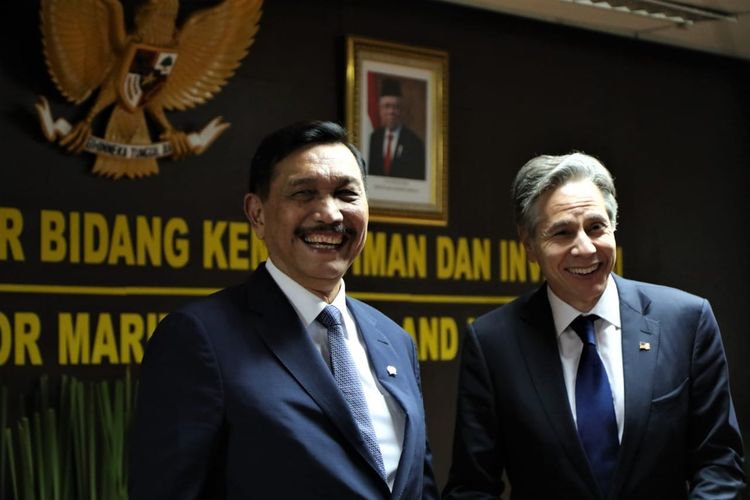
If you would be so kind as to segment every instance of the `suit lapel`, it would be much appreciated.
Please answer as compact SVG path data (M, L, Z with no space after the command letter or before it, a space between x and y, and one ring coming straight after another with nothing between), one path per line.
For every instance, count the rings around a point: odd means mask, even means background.
M373 372L380 384L392 395L405 411L409 409L411 398L405 390L409 388L400 382L406 382L407 378L397 376L404 373L411 374L412 366L400 366L399 361L404 356L398 356L391 343L377 323L377 319L353 300L347 299L347 306L352 314L363 337ZM395 367L395 374L391 375L388 370Z
M648 422L653 389L653 380L660 340L659 322L647 316L650 300L642 294L636 285L615 275L615 281L618 289L622 327L622 347L625 400L625 419L619 459L613 486L613 493L617 493L624 483L630 469L633 465Z
M379 383L395 400L399 405L404 414L404 433L401 457L392 493L392 498L399 498L406 485L406 479L401 472L410 470L410 460L416 455L415 426L413 397L408 390L407 381L412 372L412 367L408 365L402 365L398 362L405 357L398 356L387 337L379 326L376 318L356 302L347 298L347 307L354 318L363 339L373 373ZM391 375L388 370L395 367L395 374Z
M566 390L551 310L547 297L546 286L542 286L529 299L522 309L521 316L531 326L518 336L522 352L542 406L568 457L572 463L574 469L580 473L587 484L592 485L592 491L596 491L596 482L581 444L571 412Z
M248 281L248 307L258 316L251 326L278 360L327 415L344 436L372 466L372 459L366 449L358 429L345 400L336 386L329 368L300 321L296 312L286 297L267 272L264 265L260 265Z

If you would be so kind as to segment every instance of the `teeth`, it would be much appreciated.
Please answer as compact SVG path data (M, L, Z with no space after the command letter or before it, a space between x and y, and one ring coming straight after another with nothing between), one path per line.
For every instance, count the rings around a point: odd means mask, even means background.
M597 264L592 265L592 266L584 268L568 268L569 271L575 274L583 275L588 274L594 271L598 268L598 264Z
M343 238L341 234L333 233L313 233L305 235L304 242L311 244L334 245L339 245L343 242Z

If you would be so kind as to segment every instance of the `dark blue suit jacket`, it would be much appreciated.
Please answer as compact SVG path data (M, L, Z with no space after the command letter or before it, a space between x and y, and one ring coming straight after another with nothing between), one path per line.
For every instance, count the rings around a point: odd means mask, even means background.
M735 499L744 485L742 443L730 394L726 361L717 324L707 301L677 290L615 277L620 303L625 400L624 429L612 491L608 498L641 500L698 499ZM602 498L579 440L567 397L546 285L540 289L477 319L467 333L462 354L453 463L445 494L447 498L497 498L502 488L501 473L506 470L513 499L563 498L581 500Z
M413 341L401 328L378 311L358 301L347 298L347 304L363 336L376 378L400 405L406 417L403 450L392 495L369 459L355 424L327 366L286 298L262 264L246 284L228 289L191 304L165 318L149 342L141 368L130 464L130 500L173 499L387 499L433 498L437 496L426 438L425 422L419 382L419 369ZM398 369L396 376L389 376L385 368L391 364Z
M421 139L413 131L402 125L398 143L392 146L394 152L389 176L394 177L424 180L426 176L425 145ZM372 132L369 146L368 175L385 176L383 154L385 135L385 128L381 127Z

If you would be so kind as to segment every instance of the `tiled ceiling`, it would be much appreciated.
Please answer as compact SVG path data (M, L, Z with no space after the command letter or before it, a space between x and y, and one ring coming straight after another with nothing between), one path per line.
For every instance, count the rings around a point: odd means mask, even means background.
M673 1L647 0L623 1L611 0L607 2L592 0L440 0L446 2L521 16L549 22L599 31L665 44L679 46L741 59L750 60L750 0L687 0ZM701 20L690 12L707 12L711 17ZM673 19L682 12L686 23ZM655 13L658 17L646 17L645 12Z

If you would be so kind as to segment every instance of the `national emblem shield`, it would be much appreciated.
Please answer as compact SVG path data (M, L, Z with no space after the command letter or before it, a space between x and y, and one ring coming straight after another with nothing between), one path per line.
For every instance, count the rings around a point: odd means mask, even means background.
M124 58L123 73L118 86L118 93L125 108L132 112L144 106L164 85L174 65L178 55L176 51L142 44L133 44L129 50L128 57Z

